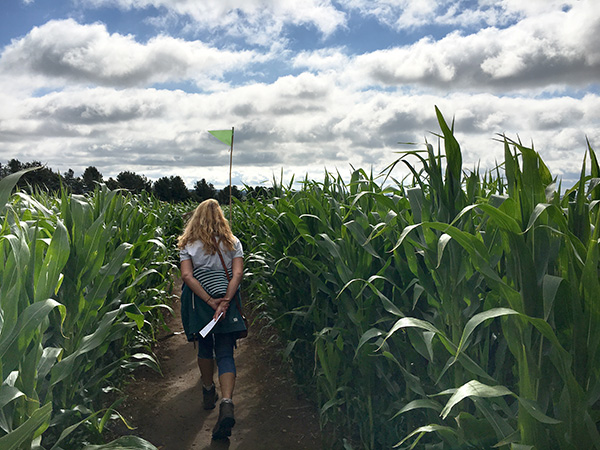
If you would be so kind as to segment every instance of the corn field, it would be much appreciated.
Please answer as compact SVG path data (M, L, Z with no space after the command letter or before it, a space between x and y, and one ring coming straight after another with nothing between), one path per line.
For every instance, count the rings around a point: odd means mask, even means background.
M275 197L269 201L248 200L236 203L233 224L247 252L245 287L258 315L279 330L286 344L285 351L297 376L318 401L322 425L335 424L336 431L325 448L514 449L560 450L600 449L600 325L599 236L600 166L589 143L578 184L564 192L535 150L501 136L505 162L489 172L463 172L460 146L440 112L436 111L441 130L438 148L428 143L423 150L406 151L379 176L357 169L348 183L340 176L326 173L322 182L305 179L300 190L275 182ZM410 168L411 177L398 181L392 177L398 164Z
M505 162L489 172L463 171L461 150L452 129L436 109L440 129L439 144L404 152L380 175L356 169L348 182L339 175L326 173L322 182L304 179L299 190L275 181L272 198L237 200L232 211L234 232L244 244L246 259L245 291L257 317L277 330L285 345L283 352L298 379L319 405L326 449L466 449L563 450L600 449L600 252L600 165L589 143L578 184L563 190L535 150L502 136ZM170 205L146 196L135 196L101 186L90 196L11 193L21 173L0 180L0 371L0 450L50 450L127 448L156 449L141 438L127 436L105 445L103 435L112 420L120 420L120 380L140 365L160 370L151 349L172 289L176 237L183 226L182 214L194 205ZM398 166L406 166L412 175L401 180L394 179Z
M0 281L0 355L2 378L0 389L0 448L4 450L21 449L102 449L102 434L109 422L118 417L118 406L123 399L118 390L118 378L143 365L159 370L151 349L157 327L161 326L165 300L170 295L172 256L167 246L172 247L172 230L163 230L172 211L149 197L137 197L99 187L92 196L35 194L11 193L22 172L0 180ZM129 448L154 449L152 445L137 437L124 437L106 448Z

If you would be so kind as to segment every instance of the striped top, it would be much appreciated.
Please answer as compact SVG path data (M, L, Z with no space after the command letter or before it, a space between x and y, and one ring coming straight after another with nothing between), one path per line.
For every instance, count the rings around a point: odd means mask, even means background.
M194 276L200 283L205 291L213 298L220 298L225 295L229 283L223 269L219 270L213 270L199 267L193 270ZM229 268L229 275L232 276L232 272Z

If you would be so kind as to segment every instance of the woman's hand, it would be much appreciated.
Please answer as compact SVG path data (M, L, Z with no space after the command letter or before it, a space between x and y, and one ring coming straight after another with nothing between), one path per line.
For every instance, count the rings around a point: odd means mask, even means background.
M219 298L217 299L212 299L211 303L210 304L213 309L215 309L215 313L213 317L214 319L218 319L218 318L221 313L226 314L229 307L229 300L228 300L224 298Z
M215 299L211 297L208 301L205 302L213 309L216 310L219 304Z

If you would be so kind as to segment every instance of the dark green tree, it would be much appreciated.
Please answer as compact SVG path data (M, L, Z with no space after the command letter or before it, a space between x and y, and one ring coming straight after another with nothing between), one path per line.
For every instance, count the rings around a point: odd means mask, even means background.
M110 177L109 178L106 182L106 187L107 185L108 189L113 190L119 189L119 183L114 178Z
M0 165L0 179L1 179L10 174L10 168L7 166L9 165L3 165L1 162Z
M200 202L210 198L216 198L217 191L212 183L207 183L204 178L195 183L193 192L194 192L196 199Z
M73 169L69 169L63 176L63 185L72 193L76 194L80 194L84 193L84 186L82 181L80 177L75 177Z
M136 173L128 171L123 171L118 174L117 179L120 188L126 189L133 193L138 194L144 191L148 192L152 192L152 184L145 176L136 174Z
M230 198L230 189L228 184L223 189L219 190L216 197L220 204L229 204ZM234 184L231 188L231 196L240 200L244 199L243 198L243 194Z
M190 198L191 195L183 179L179 176L170 176L171 192L171 196L173 201L178 202L184 201Z
M154 182L153 187L154 194L161 200L166 201L171 201L172 199L171 187L171 183L169 178L165 176L160 178Z
M96 167L92 166L88 166L84 171L82 177L83 186L85 191L88 192L94 191L98 183L103 183L103 177Z
M241 201L244 197L244 193L240 190L238 188L236 185L233 185L231 191L233 197Z
M38 189L46 191L56 192L60 190L61 182L61 176L39 161L34 161L23 163L15 159L14 159L9 162L9 166L12 173L31 168L36 168L38 169L28 172L22 176L17 185L21 189L29 193L33 189Z
M11 173L15 173L23 169L24 168L22 163L17 159L12 158L8 163L8 165L10 172Z
M175 202L185 201L191 197L190 193L182 178L178 176L165 177L160 178L154 183L153 188L154 194L160 199L164 201Z

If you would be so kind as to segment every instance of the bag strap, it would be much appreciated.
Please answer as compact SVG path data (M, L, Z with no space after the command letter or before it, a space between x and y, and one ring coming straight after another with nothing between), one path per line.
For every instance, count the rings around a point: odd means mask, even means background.
M215 238L213 236L213 241L216 247L217 254L218 254L222 265L225 271L225 272L228 282L232 281L228 271L228 270L224 261L224 259L220 250L219 245ZM243 311L241 307L240 298L239 300L239 295L236 295L236 300L239 312L243 317Z

